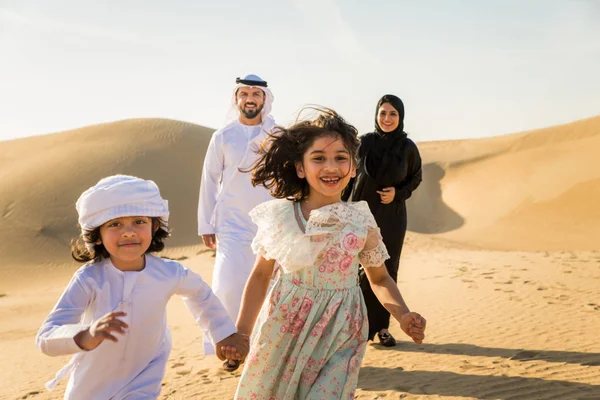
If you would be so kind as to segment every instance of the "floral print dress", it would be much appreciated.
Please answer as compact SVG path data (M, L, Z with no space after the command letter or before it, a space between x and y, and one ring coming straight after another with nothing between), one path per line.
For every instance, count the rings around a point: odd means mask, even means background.
M273 200L255 207L249 214L259 228L252 245L254 252L268 259L275 259L280 268L280 275L262 308L252 335L251 346L237 390L235 399L352 399L357 384L359 369L366 347L368 331L367 314L358 281L358 263L366 267L380 267L388 256L375 221L366 202L350 203L339 202L312 211L308 220L304 220L298 203L287 200Z

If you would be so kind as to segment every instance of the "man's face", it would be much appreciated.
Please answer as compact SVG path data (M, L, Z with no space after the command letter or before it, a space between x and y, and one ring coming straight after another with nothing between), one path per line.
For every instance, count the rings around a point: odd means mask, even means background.
M265 96L264 92L260 89L255 87L240 87L236 94L236 102L239 110L247 119L252 119L258 116L261 112L263 108L264 104Z

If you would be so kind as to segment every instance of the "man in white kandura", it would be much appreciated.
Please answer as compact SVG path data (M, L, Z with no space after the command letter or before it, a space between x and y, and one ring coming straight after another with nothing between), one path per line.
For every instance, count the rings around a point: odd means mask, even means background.
M212 285L212 289L223 304L233 321L237 319L244 287L255 262L255 256L251 249L251 243L256 233L257 228L248 215L249 211L259 204L272 199L267 189L252 186L249 173L245 173L258 157L256 151L275 123L270 113L274 98L265 81L253 74L237 79L233 94L232 105L236 118L214 133L210 141L205 157L200 188L198 214L198 232L206 246L217 249ZM210 343L205 342L205 352L209 354L214 351Z

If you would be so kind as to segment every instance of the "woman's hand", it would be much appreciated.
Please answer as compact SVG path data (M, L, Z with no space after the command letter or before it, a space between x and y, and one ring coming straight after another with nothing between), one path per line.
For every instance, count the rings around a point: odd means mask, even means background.
M394 200L395 196L395 188L393 187L388 187L376 192L381 196L381 203L385 204L389 204L390 203Z

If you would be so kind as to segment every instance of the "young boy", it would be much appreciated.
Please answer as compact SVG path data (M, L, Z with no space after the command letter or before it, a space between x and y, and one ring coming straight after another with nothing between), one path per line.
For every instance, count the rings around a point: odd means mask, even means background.
M160 258L150 254L164 249L163 241L168 235L168 202L162 198L155 182L129 176L117 175L103 179L82 194L76 204L82 233L71 249L75 260L87 263L78 270L37 334L36 343L42 352L50 356L76 354L46 387L51 390L61 378L70 376L64 399L141 399L158 397L171 347L171 339L166 320L166 305L172 295L177 294L181 296L197 322L214 345L217 356L223 360L222 346L233 346L240 360L248 353L248 339L236 333L236 328L221 303L200 276L177 262Z

